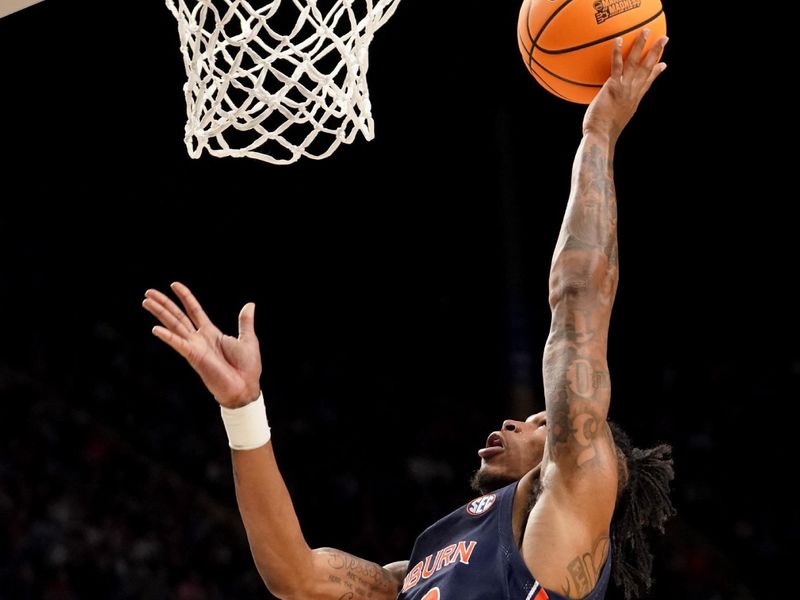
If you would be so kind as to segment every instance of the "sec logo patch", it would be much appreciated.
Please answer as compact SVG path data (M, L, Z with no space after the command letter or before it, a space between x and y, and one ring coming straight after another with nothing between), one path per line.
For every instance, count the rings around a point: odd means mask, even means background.
M495 503L497 497L496 494L491 494L476 499L469 503L466 508L468 513L473 516L478 516L484 514L492 508Z

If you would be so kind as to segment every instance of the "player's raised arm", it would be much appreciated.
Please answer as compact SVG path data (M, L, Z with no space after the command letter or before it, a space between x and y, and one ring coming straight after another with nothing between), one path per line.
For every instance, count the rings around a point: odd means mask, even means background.
M189 289L179 282L170 286L182 304L183 310L165 294L153 289L146 291L143 306L160 321L161 325L154 327L153 333L185 358L198 374L226 414L226 427L231 444L237 501L256 566L271 594L284 599L348 599L395 600L404 572L404 564L398 563L384 567L331 548L310 549L304 538L289 494L278 468L269 437L260 390L261 362L259 344L254 329L255 304L244 305L239 317L239 336L234 337L223 334L208 317Z
M551 265L550 284L551 328L544 354L543 369L548 434L542 463L541 492L527 521L522 550L529 567L542 585L569 598L584 598L595 590L605 569L611 537L610 529L620 483L627 477L626 458L620 458L606 418L612 393L606 355L610 317L618 283L617 208L612 164L616 141L654 79L665 69L658 61L667 39L662 37L650 52L642 55L646 36L639 36L624 63L619 42L614 50L612 75L587 109L583 125L583 137L574 161L571 192Z
M606 357L609 323L618 281L617 206L613 170L613 158L616 141L636 110L640 101L654 80L666 67L658 61L667 39L662 37L647 54L642 54L647 34L646 30L637 39L624 63L619 39L614 49L612 75L587 110L583 125L583 137L574 161L571 193L552 261L549 289L552 314L551 329L545 350L543 368L548 424L548 455L563 476L580 477L592 472L592 466L609 448L610 437L605 423L609 407L611 387Z

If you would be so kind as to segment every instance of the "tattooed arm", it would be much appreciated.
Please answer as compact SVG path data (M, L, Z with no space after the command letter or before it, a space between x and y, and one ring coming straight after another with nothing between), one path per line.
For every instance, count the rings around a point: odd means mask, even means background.
M550 281L551 331L545 348L543 370L548 421L548 457L556 468L566 476L580 477L591 470L592 463L598 456L598 448L612 443L605 423L610 401L610 382L606 358L609 323L618 281L617 207L613 173L613 154L618 137L633 115L647 90L666 65L658 61L668 38L660 38L647 53L643 51L649 32L645 29L635 42L625 63L622 58L621 39L614 46L612 75L587 110L583 125L584 135L575 157L570 197L551 265Z
M399 592L403 574L403 563L389 565L384 568L333 549L311 550L305 540L290 497L276 462L271 441L259 447L247 450L232 450L232 458L237 501L256 567L270 591L279 598L310 600L394 600ZM252 402L260 396L261 361L259 344L254 329L255 304L247 303L239 315L239 338L223 334L208 317L198 301L186 286L176 282L171 287L182 303L183 310L165 294L153 289L146 291L143 306L160 321L161 325L154 328L153 333L185 358L201 378L209 391L223 408L236 409Z
M407 563L395 563L384 567L331 548L310 549L304 538L287 489L279 472L271 443L253 450L232 452L237 500L256 566L271 593L277 597L287 600L356 600L360 599L381 600L394 600L399 592Z
M658 62L667 38L658 39L651 50L643 54L647 34L638 37L624 64L620 43L614 46L612 75L587 110L583 125L583 137L574 160L571 193L551 264L550 283L551 328L544 354L543 367L548 433L541 479L541 494L531 512L523 540L523 554L542 585L558 591L570 598L581 598L593 591L607 555L610 523L616 501L617 483L616 451L607 422L611 390L606 354L610 317L618 283L617 208L613 172L613 158L616 141L651 84L666 66Z

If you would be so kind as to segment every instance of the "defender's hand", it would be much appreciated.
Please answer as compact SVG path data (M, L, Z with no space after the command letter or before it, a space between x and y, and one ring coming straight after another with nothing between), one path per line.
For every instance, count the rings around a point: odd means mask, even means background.
M665 36L660 38L646 54L642 54L650 32L645 28L639 35L633 45L627 59L623 63L622 52L622 38L617 38L612 55L612 71L611 75L587 109L583 124L583 134L594 133L606 136L614 143L635 112L641 100L653 82L666 68L666 64L658 61L669 39Z
M239 338L225 335L213 324L189 289L183 284L176 282L170 287L180 300L186 312L182 310L166 295L154 289L147 290L142 306L160 321L162 326L155 326L151 332L184 357L199 375L219 404L227 408L238 408L258 398L260 391L260 379L262 368L259 345L254 329L254 303L248 303L242 309L239 316Z

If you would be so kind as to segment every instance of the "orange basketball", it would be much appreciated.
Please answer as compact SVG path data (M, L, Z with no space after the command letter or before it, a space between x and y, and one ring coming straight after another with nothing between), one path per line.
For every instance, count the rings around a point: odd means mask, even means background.
M610 75L612 50L616 37L624 37L623 56L626 57L633 42L642 28L649 28L651 33L646 46L647 51L659 37L666 35L666 18L660 0L524 0L520 11L518 25L518 42L523 59L531 74L544 88L563 99L582 104L589 104Z

